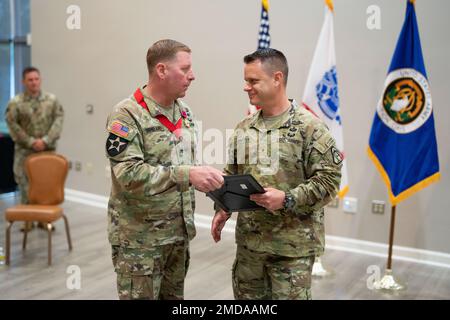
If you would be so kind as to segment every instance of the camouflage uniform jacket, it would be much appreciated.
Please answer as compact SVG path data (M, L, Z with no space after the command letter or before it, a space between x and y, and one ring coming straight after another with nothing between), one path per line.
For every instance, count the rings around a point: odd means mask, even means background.
M263 187L272 187L292 194L296 204L289 210L280 209L272 213L266 210L243 212L238 213L236 232L236 243L255 251L293 257L316 255L323 253L324 243L323 207L337 194L340 185L342 155L335 146L335 142L325 124L310 112L292 101L291 109L283 115L279 121L272 126L273 130L267 130L260 111L248 117L239 123L230 140L229 157L225 170L226 174L252 174ZM261 143L265 134L269 143L265 144Z
M189 183L189 167L194 164L196 128L190 109L180 99L175 102L182 115L182 137L179 139L157 120L156 116L161 115L155 103L145 95L144 91L140 89L149 110L148 111L138 104L133 96L118 103L109 117L107 123L108 138L106 144L106 154L110 161L112 181L112 187L108 207L108 227L110 244L131 248L145 248L173 243L181 240L192 239L195 235L195 230L193 213L195 208L194 189Z
M60 136L62 129L64 112L61 105L53 94L41 92L39 96L35 98L26 93L22 93L14 97L9 103L6 109L6 119L11 137L15 143L15 150L14 173L18 176L24 175L23 170L24 166L23 162L29 154L36 152L32 149L32 145L35 140L40 138L45 142L47 147L45 151L52 151L56 149L56 143Z

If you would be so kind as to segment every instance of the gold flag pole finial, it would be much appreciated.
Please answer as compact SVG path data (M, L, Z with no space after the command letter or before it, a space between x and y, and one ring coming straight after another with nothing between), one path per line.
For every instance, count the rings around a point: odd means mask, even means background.
M414 6L415 4L415 0L409 0L409 2L413 4Z
M325 0L325 4L329 7L330 11L333 11L334 9L334 7L333 0Z
M267 0L262 0L262 5L266 11L269 11L269 1Z

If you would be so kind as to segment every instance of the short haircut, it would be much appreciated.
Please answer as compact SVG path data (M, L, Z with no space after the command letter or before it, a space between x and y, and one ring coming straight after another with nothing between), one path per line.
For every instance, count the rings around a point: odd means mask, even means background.
M150 73L151 75L156 65L161 62L173 59L179 51L182 51L190 53L191 49L184 44L174 40L168 39L164 39L156 42L148 49L146 58L149 75Z
M40 74L39 68L38 70L36 67L30 66L28 67L27 67L23 70L22 75L22 79L26 79L25 78L28 73L34 72L38 72L36 73Z
M273 73L279 71L281 71L284 77L284 85L287 86L288 75L289 69L287 60L285 56L281 51L271 48L266 48L264 49L259 49L252 53L244 57L244 63L247 64L257 61L260 61L262 65L265 69L267 73Z

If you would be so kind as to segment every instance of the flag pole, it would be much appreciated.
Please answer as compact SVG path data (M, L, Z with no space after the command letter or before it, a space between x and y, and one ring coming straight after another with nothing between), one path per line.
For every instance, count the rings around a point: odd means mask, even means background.
M383 290L393 292L406 289L406 285L401 283L393 276L392 267L392 256L394 237L395 222L396 212L396 205L391 206L391 214L390 227L389 238L388 257L387 264L384 276L378 281L375 281L373 288L377 290Z
M396 205L393 205L391 208L391 219L390 224L389 243L388 255L387 266L387 270L392 270L392 251L394 235L395 221L396 209Z

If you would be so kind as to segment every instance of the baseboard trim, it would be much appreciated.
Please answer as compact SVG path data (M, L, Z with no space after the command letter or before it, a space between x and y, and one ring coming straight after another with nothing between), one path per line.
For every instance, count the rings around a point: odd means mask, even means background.
M386 244L344 237L330 235L326 235L326 249L338 250L380 257L387 259L388 245ZM425 264L439 267L450 268L450 254L434 251L394 245L392 259L397 260Z
M18 196L17 197L21 196L18 193L18 191L11 191L13 192L0 193L0 199L6 199L14 197Z
M73 202L80 203L95 207L107 209L108 200L108 197L85 192L66 188L65 191L65 199Z
M336 250L387 258L388 246L387 244L350 238L331 235L326 235L326 249ZM393 260L398 260L435 266L439 267L450 268L450 254L446 253L393 245ZM91 206L107 209L108 197L71 189L65 189L65 196L66 200ZM202 228L210 229L211 225L212 216L200 214L196 214L196 226ZM225 232L234 233L235 224L235 220L229 220L223 231Z

